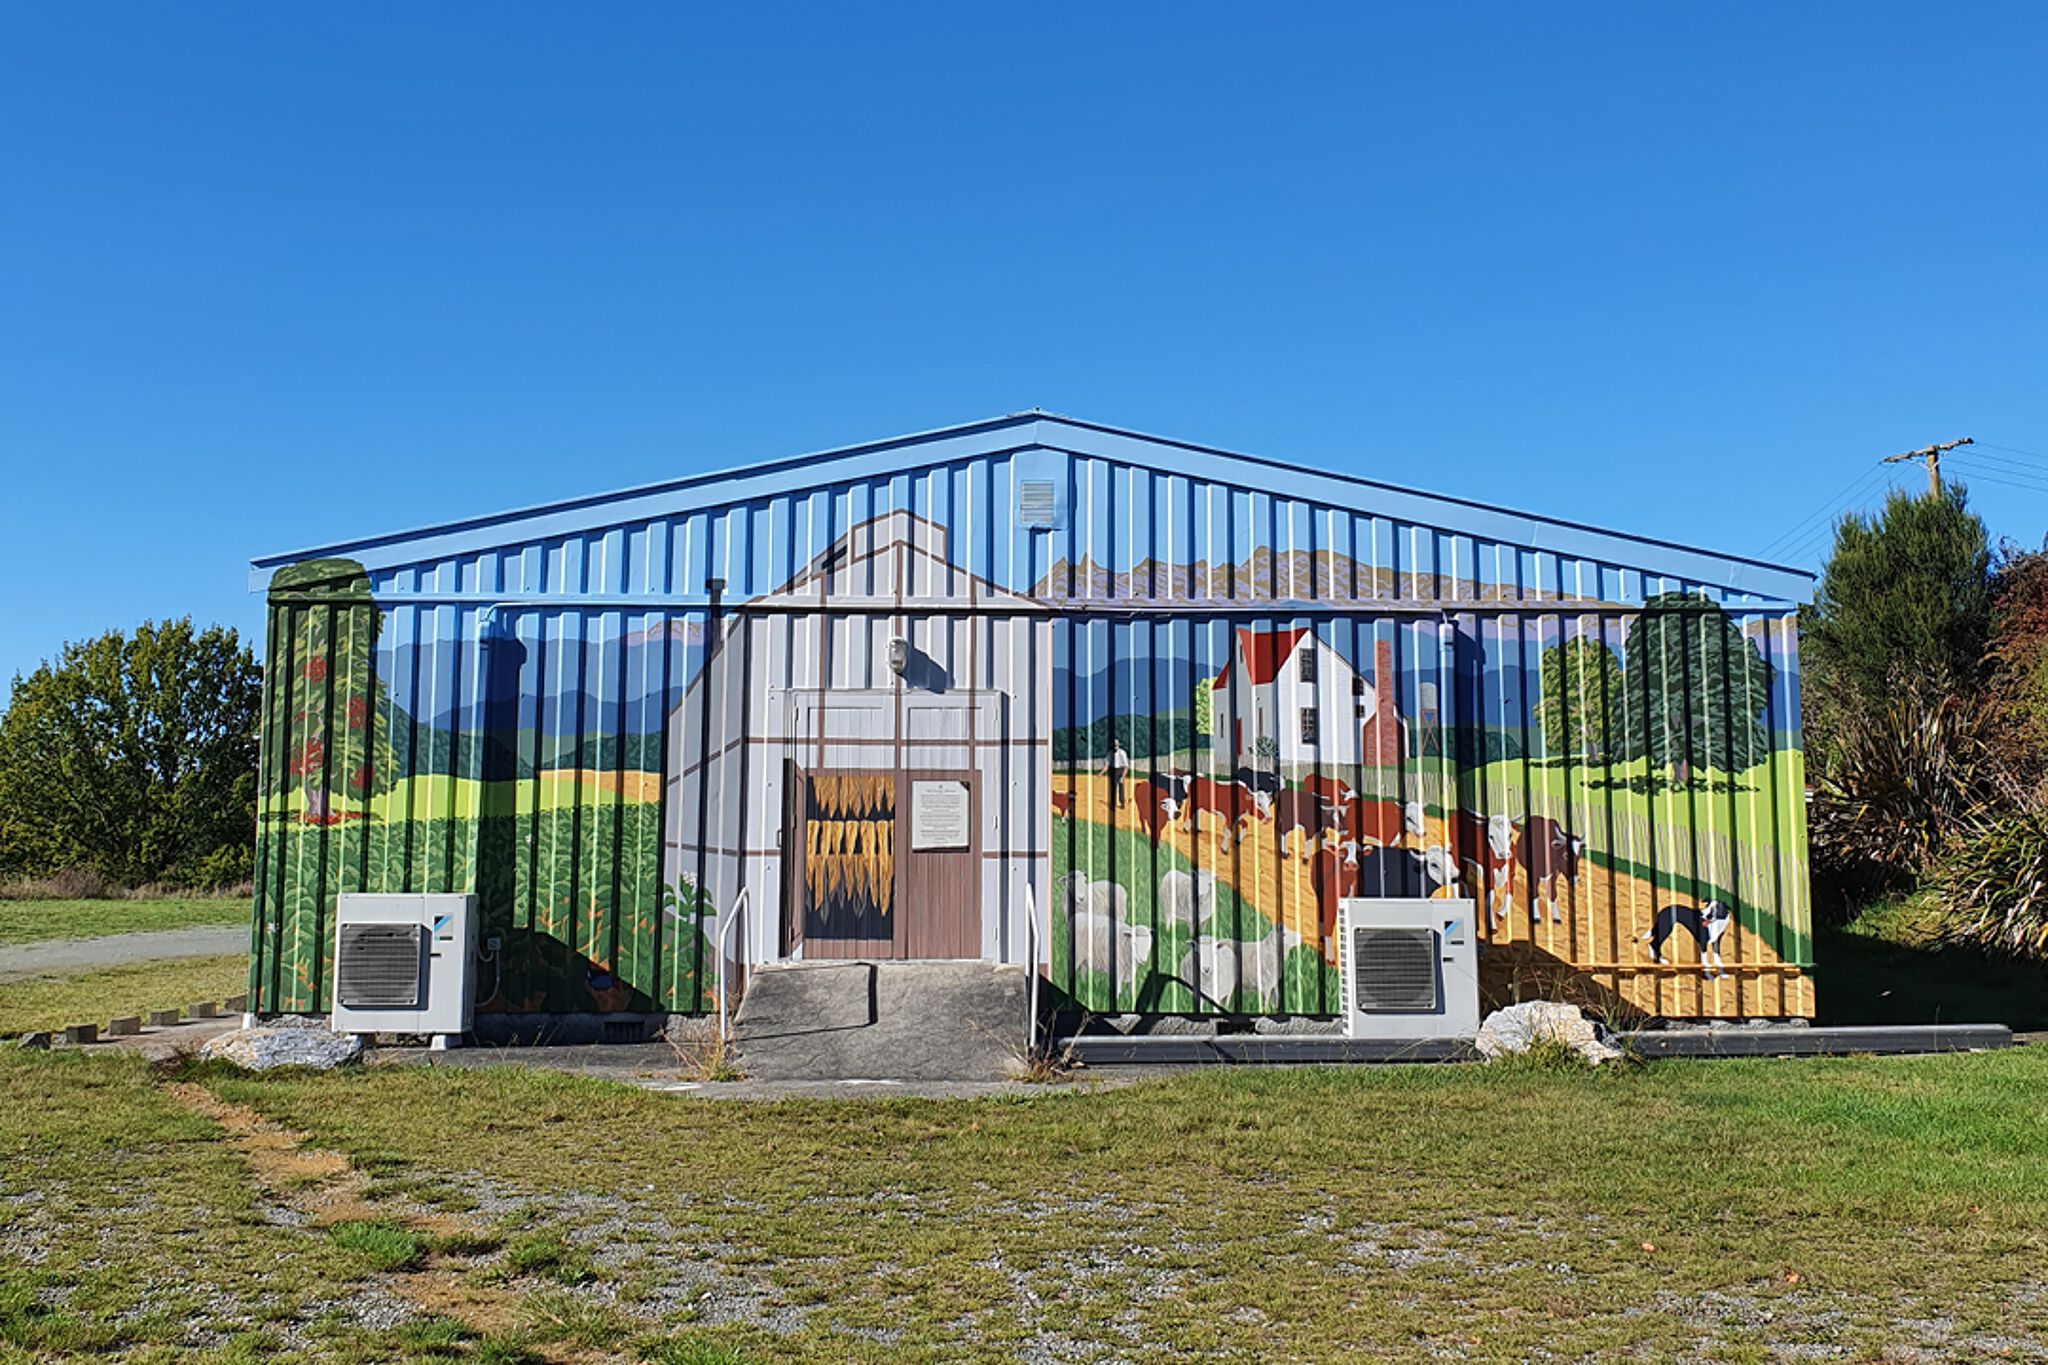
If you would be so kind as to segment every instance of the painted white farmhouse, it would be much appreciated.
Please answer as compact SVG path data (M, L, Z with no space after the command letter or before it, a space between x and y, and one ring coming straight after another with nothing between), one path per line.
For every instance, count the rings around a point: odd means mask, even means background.
M1402 751L1400 725L1393 701L1391 644L1381 641L1374 646L1374 680L1367 680L1335 649L1307 627L1276 630L1247 628L1236 629L1230 658L1211 684L1211 732L1223 761L1250 759L1262 767L1398 764Z

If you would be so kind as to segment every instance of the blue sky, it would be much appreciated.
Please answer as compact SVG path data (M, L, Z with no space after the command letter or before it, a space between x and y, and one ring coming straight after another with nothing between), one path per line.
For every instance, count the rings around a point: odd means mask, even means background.
M1170 7L11 6L0 21L0 687L70 639L173 614L259 629L249 556L1035 406L1736 551L1758 552L1822 507L1876 496L1875 457L1957 434L1999 444L1957 464L1995 532L2038 544L2048 523L2047 92L2039 78L2048 6L2008 5Z

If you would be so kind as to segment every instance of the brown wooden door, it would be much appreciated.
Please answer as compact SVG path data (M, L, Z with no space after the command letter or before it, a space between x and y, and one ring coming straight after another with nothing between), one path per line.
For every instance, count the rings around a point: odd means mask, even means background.
M898 803L898 860L902 869L901 956L912 958L981 958L981 811L978 773L970 769L922 769L903 772Z
M783 937L788 946L801 941L806 959L981 957L981 811L978 773L968 770L796 770L790 783L793 837L786 863L790 879Z

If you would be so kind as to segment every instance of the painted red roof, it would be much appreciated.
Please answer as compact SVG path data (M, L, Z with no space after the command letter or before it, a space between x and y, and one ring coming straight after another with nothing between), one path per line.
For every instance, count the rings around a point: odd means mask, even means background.
M1272 682L1281 666L1302 638L1309 633L1309 628L1295 628L1281 631L1259 631L1241 628L1237 633L1237 650L1231 663L1227 663L1212 683L1212 688L1229 688L1231 669L1239 658L1243 658L1250 684L1259 685Z

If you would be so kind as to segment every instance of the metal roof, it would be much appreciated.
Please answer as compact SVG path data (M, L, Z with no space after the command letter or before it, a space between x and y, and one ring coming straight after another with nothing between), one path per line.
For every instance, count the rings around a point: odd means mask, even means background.
M1758 597L1790 602L1810 600L1814 575L1803 569L1380 481L1032 410L980 421L432 525L252 559L251 590L262 590L274 569L312 558L351 558L374 570L686 512L747 502L831 484L1031 449L1044 449L1221 482L1565 556L1594 559L1721 586Z

